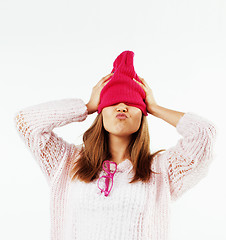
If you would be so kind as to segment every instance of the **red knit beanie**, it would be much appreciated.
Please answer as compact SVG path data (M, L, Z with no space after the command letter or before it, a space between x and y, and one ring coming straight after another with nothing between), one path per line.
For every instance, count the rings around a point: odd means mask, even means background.
M137 83L133 79L133 78L140 82L141 81L136 73L134 69L133 62L134 52L130 51L123 51L115 60L113 64L113 68L111 73L115 73L107 80L111 79L103 88L100 94L100 103L98 107L98 114L101 113L102 109L105 107L117 104L122 102L128 105L136 107L140 109L146 117L148 115L145 102L146 94L142 87Z

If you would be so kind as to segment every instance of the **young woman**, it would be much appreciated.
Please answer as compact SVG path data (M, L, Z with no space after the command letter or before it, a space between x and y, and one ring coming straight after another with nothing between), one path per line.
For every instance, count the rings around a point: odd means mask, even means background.
M134 88L134 92L127 93L128 85L118 84L125 74L117 65L111 73L101 79L93 88L89 102L85 104L83 100L78 98L71 98L47 102L25 108L17 112L15 119L18 132L34 155L47 180L51 191L51 240L107 240L132 240L166 240L168 236L170 211L170 200L176 200L185 192L195 185L207 174L209 165L212 159L213 145L216 134L215 126L209 120L190 112L184 113L165 108L156 103L151 89L143 78L127 73L129 77L136 76L137 80L132 77L127 84L131 84L130 89ZM174 126L182 136L176 145L166 150L161 150L151 154L149 145L150 141L147 120L147 113L159 118ZM70 144L53 132L54 128L63 126L70 123L84 121L88 115L99 112L92 126L83 134L83 143L79 145ZM136 95L137 91L145 98L143 102ZM116 96L113 90L116 85L118 90ZM116 84L107 88L111 81Z

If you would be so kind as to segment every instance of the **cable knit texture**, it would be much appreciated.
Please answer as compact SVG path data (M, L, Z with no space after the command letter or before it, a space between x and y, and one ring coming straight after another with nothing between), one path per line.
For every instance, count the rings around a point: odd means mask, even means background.
M106 198L103 191L102 195L96 181L87 184L78 180L71 182L69 176L72 159L77 157L82 144L78 145L70 144L53 132L54 128L63 126L72 122L80 122L85 120L88 114L87 108L83 100L78 98L70 98L43 103L22 109L15 114L16 129L28 148L33 154L45 177L50 188L50 199L51 227L50 236L51 240L168 240L170 213L170 200L175 201L207 175L210 164L213 158L213 147L216 136L216 128L210 121L194 113L188 112L181 117L177 125L176 129L181 136L176 145L155 155L151 169L162 174L152 174L148 183L138 182L129 185L134 173L131 161L127 159L118 164L114 179L113 188ZM99 176L105 175L104 169Z

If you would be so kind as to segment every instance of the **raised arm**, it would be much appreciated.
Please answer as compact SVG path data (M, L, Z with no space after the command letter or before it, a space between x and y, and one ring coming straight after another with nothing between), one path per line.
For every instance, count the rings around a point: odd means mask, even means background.
M62 160L65 160L71 151L70 151L72 144L70 144L53 132L54 128L63 126L72 122L80 122L85 120L88 114L87 106L85 104L82 99L75 98L71 98L67 99L57 100L43 103L25 108L17 112L14 117L16 125L16 128L25 143L34 155L37 162L45 176L49 185Z
M174 111L161 107L153 111L158 114L156 116L160 117L172 125L176 126L178 133L183 136L177 143L176 145L170 148L166 151L161 153L161 159L165 167L168 177L169 184L170 188L171 198L173 200L177 200L182 194L195 185L203 178L207 175L209 166L212 160L213 156L213 148L216 136L216 129L215 125L208 120L192 112L188 112L184 114L180 112Z
M190 112L184 113L165 108L158 105L154 97L152 89L151 89L143 78L140 77L141 83L134 79L144 90L146 94L145 101L147 107L147 111L153 115L162 119L175 127L179 133L184 137L179 140L177 144L164 152L160 153L160 161L165 167L169 184L172 201L178 199L182 194L200 181L207 174L209 165L213 156L213 147L216 136L216 126L208 120L196 114Z

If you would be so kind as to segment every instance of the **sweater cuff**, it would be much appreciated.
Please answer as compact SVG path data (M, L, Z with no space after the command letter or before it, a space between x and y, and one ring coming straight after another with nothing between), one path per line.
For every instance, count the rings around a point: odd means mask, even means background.
M206 119L192 112L186 112L180 119L177 124L176 126L177 132L183 136L184 136L188 134L194 134L201 129L208 127L208 126L212 124Z

